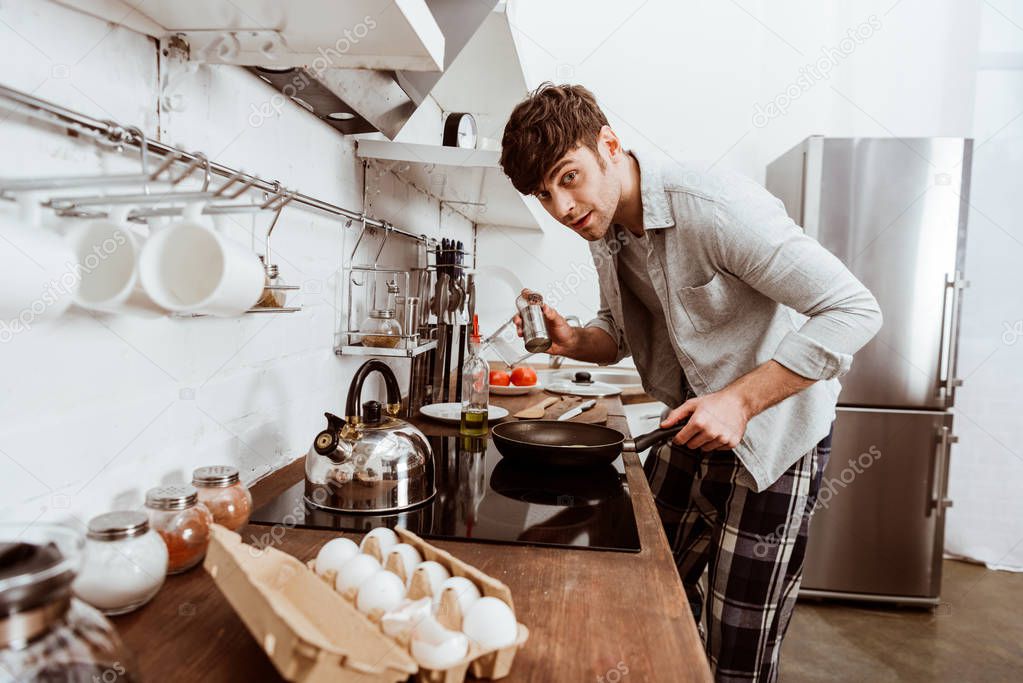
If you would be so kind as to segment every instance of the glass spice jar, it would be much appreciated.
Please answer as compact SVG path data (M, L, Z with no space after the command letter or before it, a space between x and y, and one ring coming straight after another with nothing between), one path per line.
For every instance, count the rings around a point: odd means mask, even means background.
M394 318L394 310L376 309L371 311L368 317L362 322L360 332L363 346L382 348L395 348L400 344L402 331L400 323Z
M139 680L133 656L124 646L112 624L95 608L72 596L72 583L81 564L84 547L82 536L72 529L51 525L24 523L0 524L0 681L82 683L101 681L112 683L131 683Z
M241 483L238 468L231 466L206 466L193 470L192 484L198 491L200 502L204 504L212 515L214 522L234 531L243 526L248 522L252 509L252 497L248 489Z
M205 555L211 532L212 516L206 506L198 500L198 491L191 485L174 485L153 488L147 491L145 504L152 528L162 537L167 547L169 557L167 574L182 573L200 563Z
M147 514L138 510L112 512L96 516L89 521L82 568L72 585L75 595L109 615L123 614L142 606L155 596L164 582L168 566L168 550L160 536L151 529Z

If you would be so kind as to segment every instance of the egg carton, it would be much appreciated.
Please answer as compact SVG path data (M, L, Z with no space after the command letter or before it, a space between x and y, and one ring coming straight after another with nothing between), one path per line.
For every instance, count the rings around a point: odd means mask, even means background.
M518 623L516 641L511 645L498 649L484 649L470 638L467 656L455 665L443 670L419 667L413 678L418 683L462 683L470 671L476 679L496 680L509 675L515 655L528 639L529 631L525 625ZM493 597L505 602L515 614L511 593L506 585L447 552L426 542L415 534L399 527L394 530L401 541L416 548L425 561L432 560L444 566L453 577L457 576L469 579L480 589L481 596ZM409 577L400 558L394 554L384 558L378 538L368 537L361 551L376 558L388 570L394 573L408 585L407 599L414 600L425 598L435 599L430 581L424 573L416 571ZM461 631L463 615L455 593L449 588L440 595L436 619L446 629ZM410 645L408 637L392 638L379 629L379 636L398 644L406 654ZM333 590L337 573L330 569L319 578ZM374 609L365 617L379 628L384 612ZM354 608L357 592L350 590L338 593ZM306 565L315 575L315 560L310 560Z
M296 558L272 547L260 548L244 544L238 534L214 524L204 564L205 569L284 679L298 683L399 683L418 673L419 667L406 650L398 647L376 625Z

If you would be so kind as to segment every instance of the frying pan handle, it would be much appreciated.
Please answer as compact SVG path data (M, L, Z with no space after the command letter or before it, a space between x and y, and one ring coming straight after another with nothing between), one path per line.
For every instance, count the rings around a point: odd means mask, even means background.
M639 453L660 442L668 440L682 430L688 422L688 420L684 420L668 428L661 428L642 435L632 440L626 440L623 445L623 450Z

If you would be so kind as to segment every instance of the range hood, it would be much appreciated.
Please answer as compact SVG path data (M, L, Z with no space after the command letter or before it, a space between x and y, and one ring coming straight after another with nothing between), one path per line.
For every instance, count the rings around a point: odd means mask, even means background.
M346 134L374 132L378 131L393 140L432 90L490 14L498 7L498 0L425 0L444 37L445 45L443 71L377 70L338 68L327 68L316 71L306 66L298 77L311 81L323 99L323 104L308 101L314 114L327 117L326 121ZM330 113L340 110L357 114L357 119L339 123L329 118ZM273 84L282 75L278 74L264 79ZM288 83L296 74L283 76Z
M293 0L287 3L267 3L260 0L149 0L137 9L126 0L58 0L60 3L160 39L162 50L170 48L190 62L243 66L343 134L380 132L392 140L430 94L490 14L504 14L505 0Z
M443 72L330 68L318 72L305 68L286 73L268 73L265 68L251 67L253 71L283 92L288 83L303 82L300 106L309 103L312 112L345 134L380 132L392 141L427 97L433 99L444 113L469 112L476 117L481 137L498 137L513 107L527 95L528 91L513 33L506 0L471 1L466 10L466 0L426 0L444 34L446 46ZM344 122L329 114L346 110L354 115Z

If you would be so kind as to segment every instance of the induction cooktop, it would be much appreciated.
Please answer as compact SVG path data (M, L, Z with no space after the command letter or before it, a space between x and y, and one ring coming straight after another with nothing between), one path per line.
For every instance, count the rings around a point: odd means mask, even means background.
M491 440L432 436L428 438L434 453L437 495L418 507L390 514L343 513L317 507L305 498L303 480L252 513L251 523L360 532L379 526L401 526L426 538L633 552L640 551L638 529L621 458L604 467L576 470L545 470L522 466L502 458Z

